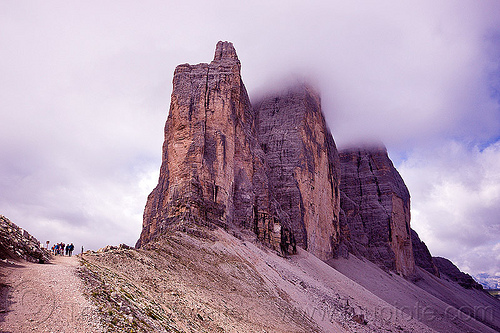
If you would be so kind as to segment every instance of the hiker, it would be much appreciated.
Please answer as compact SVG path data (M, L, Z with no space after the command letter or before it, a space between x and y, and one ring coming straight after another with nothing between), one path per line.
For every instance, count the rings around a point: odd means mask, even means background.
M65 244L61 242L61 255L64 256L65 246Z
M69 247L71 246L67 245L65 251L65 255L68 256L69 254Z
M72 253L74 249L74 246L72 242L71 244L67 246L67 248L70 258L72 255Z

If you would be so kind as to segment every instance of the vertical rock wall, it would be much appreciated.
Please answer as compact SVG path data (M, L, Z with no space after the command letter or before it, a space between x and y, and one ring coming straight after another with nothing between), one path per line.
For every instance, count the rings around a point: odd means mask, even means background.
M332 257L339 239L339 184L340 172L337 149L322 114L319 95L307 86L294 87L286 93L264 99L253 109L240 75L240 63L231 42L218 42L214 59L210 64L178 65L174 74L170 111L165 127L165 137L159 182L148 198L144 214L143 229L137 247L164 233L169 227L189 221L199 224L214 224L226 227L238 227L253 230L262 242L284 253L294 253L298 244L324 260Z
M151 239L169 225L175 218L183 215L196 219L198 223L210 222L223 226L233 223L239 224L252 219L252 209L255 199L252 189L253 171L253 157L250 136L253 124L250 101L240 75L240 63L232 44L227 42L218 42L214 59L210 64L180 65L175 69L169 114L165 128L165 137L159 183L148 198L144 215L143 229L138 245Z
M277 214L282 225L291 231L297 244L324 260L331 258L338 241L340 200L339 195L339 182L340 174L338 153L331 134L327 127L322 113L319 95L309 87L303 85L294 87L283 93L265 98L255 106L258 140L263 151L270 170L269 175L273 198L277 203Z
M348 233L344 237L349 245L351 252L364 256L385 269L396 271L405 276L410 276L414 274L415 264L412 248L410 226L410 196L405 184L389 158L385 147L368 147L340 151L341 171L342 175L340 188L342 192L341 197L341 225L346 225Z

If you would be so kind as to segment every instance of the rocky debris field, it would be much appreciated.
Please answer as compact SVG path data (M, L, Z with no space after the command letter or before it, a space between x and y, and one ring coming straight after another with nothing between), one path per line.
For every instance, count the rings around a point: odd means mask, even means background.
M255 270L250 261L228 251L212 238L205 240L179 232L159 242L149 244L146 249L137 250L124 247L109 247L103 251L85 253L82 257L83 268L81 272L81 276L89 288L88 295L100 311L109 332L288 332L317 332L321 330L310 320L297 314L287 301L287 296L270 287Z
M392 307L317 258L300 249L297 255L282 257L255 240L253 235L240 232L229 233L220 229L210 230L193 225L184 232L177 231L138 250L125 247L111 247L95 252L83 253L81 276L87 286L87 295L99 311L108 332L381 332L435 332L416 320L396 318L390 321L380 317L374 309Z
M0 259L4 260L5 263L8 259L17 260L22 259L31 262L43 263L48 261L51 253L40 247L40 242L26 231L19 227L4 216L0 214Z

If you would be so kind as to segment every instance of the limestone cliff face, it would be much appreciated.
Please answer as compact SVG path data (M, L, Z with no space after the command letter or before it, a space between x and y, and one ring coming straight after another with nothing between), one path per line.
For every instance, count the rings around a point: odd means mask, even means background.
M217 225L227 228L237 227L254 231L258 239L272 248L285 253L294 253L298 244L324 260L332 257L339 238L339 161L337 149L323 117L319 95L309 87L301 86L290 89L285 93L263 99L256 107L252 107L240 75L240 63L231 42L218 42L214 59L210 64L180 65L175 69L170 110L166 124L162 163L158 185L149 196L144 213L143 230L136 246L140 247L166 232L169 228L187 223Z
M324 260L331 258L339 240L339 216L340 204L339 189L340 173L338 153L331 134L327 127L322 113L319 95L311 88L301 84L280 94L269 96L255 105L258 140L263 151L270 170L269 177L273 198L277 203L276 213L282 225L291 231L297 244Z
M218 42L214 59L210 64L189 65L185 64L177 66L174 75L170 109L165 128L165 137L159 183L148 198L144 215L143 229L138 245L151 239L162 232L176 217L183 216L195 219L197 223L211 222L223 226L234 223L238 224L252 217L255 198L252 188L254 159L251 146L251 136L253 121L250 102L240 75L240 63L232 44L227 42Z
M425 243L421 241L417 233L412 229L411 230L412 247L416 265L424 269L430 273L438 277L440 276L439 272L427 247Z
M376 263L383 268L395 271L405 276L411 276L415 269L415 262L412 249L410 226L410 196L405 184L389 158L385 147L366 147L340 151L341 172L342 176L340 188L341 192L341 225L346 225L344 238L353 253L361 255Z

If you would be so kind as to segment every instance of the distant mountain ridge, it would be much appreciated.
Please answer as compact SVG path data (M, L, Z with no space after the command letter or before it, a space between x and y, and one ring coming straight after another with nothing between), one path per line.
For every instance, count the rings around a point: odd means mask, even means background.
M496 276L492 276L487 273L480 273L478 274L473 276L475 280L481 284L485 289L500 289L500 277Z

